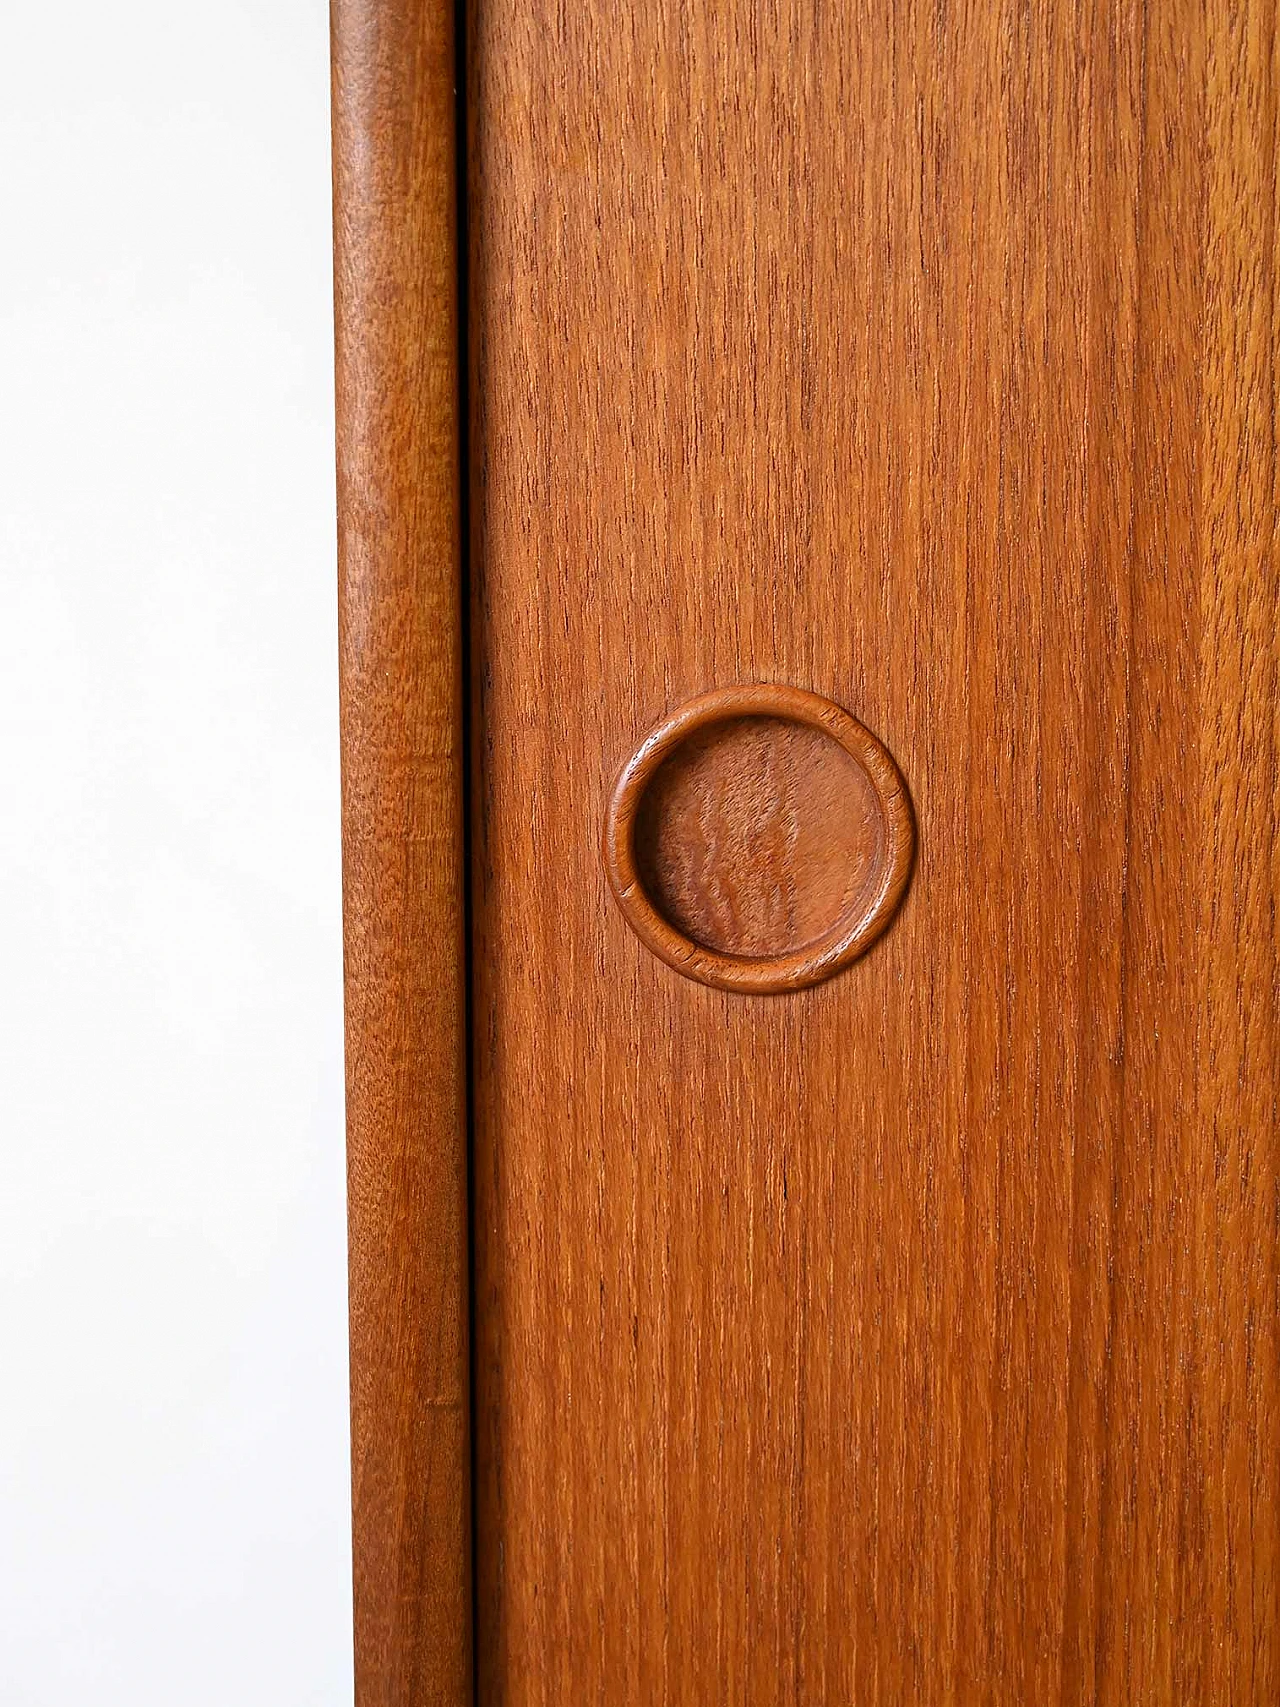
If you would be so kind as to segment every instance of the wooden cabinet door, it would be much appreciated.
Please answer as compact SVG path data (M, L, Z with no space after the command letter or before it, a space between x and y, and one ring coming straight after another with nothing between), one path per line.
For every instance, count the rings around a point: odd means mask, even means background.
M1276 444L1277 38L1274 0L1013 4L474 0L459 40L439 0L338 0L335 29L357 1652L361 1704L819 1707L949 1703L1270 1704L1280 1699L1280 1379Z

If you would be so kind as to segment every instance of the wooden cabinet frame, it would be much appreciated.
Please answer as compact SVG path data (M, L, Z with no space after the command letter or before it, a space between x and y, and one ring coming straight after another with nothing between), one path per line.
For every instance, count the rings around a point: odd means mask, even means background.
M349 1174L350 1324L356 1697L360 1704L461 1703L471 1698L471 1547L467 1258L463 643L456 47L453 7L444 0L337 0L332 13L343 858Z
M783 4L529 6L494 0L470 8L470 358L464 302L460 10L446 0L333 0L333 88L355 1627L358 1707L681 1702L1270 1702L1280 1699L1280 864L1277 859L1278 0ZM763 968L662 913L629 855L652 760L744 692L754 710L824 725L878 770L892 850L881 895L898 910L790 942ZM476 453L468 557L466 360ZM469 717L485 759L467 808Z

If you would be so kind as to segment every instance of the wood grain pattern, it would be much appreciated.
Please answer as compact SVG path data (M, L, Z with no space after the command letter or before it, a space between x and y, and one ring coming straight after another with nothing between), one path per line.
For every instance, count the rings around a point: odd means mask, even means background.
M806 948L864 899L883 839L881 816L870 779L838 745L813 729L778 719L751 716L715 725L694 735L659 769L639 805L635 844L642 883L660 912L694 941L731 956L760 958Z
M464 966L459 419L453 7L423 0L337 0L333 10L333 74L340 603L356 1693L358 1707L453 1707L471 1700Z
M469 9L475 767L477 1632L481 1699L502 1704L1271 1703L1280 1698L1280 1367L1277 1102L1276 29L1272 0L949 5L873 0L550 8L493 0ZM650 957L610 903L596 850L612 778L638 736L671 707L721 681L788 681L828 694L881 735L911 782L921 845L911 891L885 939L838 980L769 1000L704 989Z
M603 838L604 867L623 915L647 947L680 973L721 989L773 993L801 988L833 975L866 951L889 925L909 879L915 845L913 816L903 779L882 743L843 709L820 695L774 683L725 686L686 702L646 735L619 774L609 802Z

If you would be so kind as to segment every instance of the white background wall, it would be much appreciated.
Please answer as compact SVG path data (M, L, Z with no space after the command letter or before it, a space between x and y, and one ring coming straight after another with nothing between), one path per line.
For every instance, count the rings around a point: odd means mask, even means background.
M0 1700L8 1707L287 1707L350 1701L349 1577L326 9L321 0L225 0L215 8L154 0L66 0L7 9L0 119L0 1475Z

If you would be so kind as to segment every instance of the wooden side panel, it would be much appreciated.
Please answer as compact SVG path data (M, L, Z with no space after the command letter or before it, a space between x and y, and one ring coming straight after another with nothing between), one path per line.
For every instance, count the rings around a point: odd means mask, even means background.
M564 7L486 0L469 18L475 722L478 1661L485 1704L1271 1703L1280 1698L1280 1420L1275 439L1277 44L1272 0L1169 5L757 1ZM686 981L642 947L610 900L598 848L615 772L659 718L705 689L753 679L794 684L832 697L886 742L913 792L920 848L912 889L884 940L836 980L782 997L729 994Z
M333 10L333 75L344 874L350 1247L356 1696L359 1707L451 1707L471 1700L464 967L459 410L453 9L442 0L337 0Z

